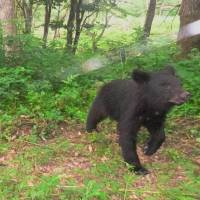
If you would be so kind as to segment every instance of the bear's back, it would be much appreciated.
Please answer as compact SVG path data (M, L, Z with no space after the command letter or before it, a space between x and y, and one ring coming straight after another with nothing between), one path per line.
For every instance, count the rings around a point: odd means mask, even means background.
M110 82L103 86L99 93L98 98L100 98L104 105L106 109L106 110L110 117L116 120L119 120L120 116L130 108L135 106L138 99L137 95L138 87L134 80L130 79L131 80L115 80Z

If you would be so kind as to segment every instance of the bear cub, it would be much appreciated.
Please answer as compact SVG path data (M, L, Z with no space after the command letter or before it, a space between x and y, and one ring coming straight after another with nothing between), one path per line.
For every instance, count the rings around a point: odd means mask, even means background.
M125 162L129 163L136 174L147 174L148 170L141 165L137 152L136 147L137 134L141 126L144 126L148 130L150 137L144 149L144 153L147 155L151 155L156 152L165 140L165 135L164 126L166 115L170 109L175 105L181 105L187 100L191 93L183 90L180 79L176 76L175 71L170 65L159 71L153 72L147 72L138 70L134 70L132 74L132 79L128 80L114 80L104 85L97 95L90 109L87 120L86 129L89 132L96 130L98 123L107 117L117 121L118 122L119 142Z

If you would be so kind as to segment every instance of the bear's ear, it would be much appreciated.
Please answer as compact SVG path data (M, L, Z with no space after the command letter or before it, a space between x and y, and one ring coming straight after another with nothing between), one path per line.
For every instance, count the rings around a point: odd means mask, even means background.
M134 70L132 74L132 79L136 81L138 83L144 83L149 81L150 80L150 76L149 73L142 71L138 70Z
M166 65L164 69L162 71L166 73L169 73L175 76L176 74L174 67L170 65Z

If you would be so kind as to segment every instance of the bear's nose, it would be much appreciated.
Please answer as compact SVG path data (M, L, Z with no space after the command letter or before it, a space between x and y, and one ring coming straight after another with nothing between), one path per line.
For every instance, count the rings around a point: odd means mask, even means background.
M190 97L192 95L188 92L187 91L183 92L180 96L181 98L186 99Z

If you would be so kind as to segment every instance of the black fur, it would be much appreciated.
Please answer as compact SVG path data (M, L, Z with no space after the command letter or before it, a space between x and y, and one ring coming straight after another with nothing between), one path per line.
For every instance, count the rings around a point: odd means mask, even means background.
M148 155L155 153L165 140L164 124L167 113L174 104L180 104L185 102L189 93L183 91L179 78L176 77L174 68L169 67L157 72L146 72L135 70L132 75L132 79L128 80L115 80L102 87L102 88L96 97L90 109L88 116L86 128L88 132L96 130L98 123L107 117L115 120L118 122L119 138L119 142L122 149L122 153L125 161L134 167L134 171L140 174L146 174L148 172L141 164L137 154L136 147L137 134L141 126L143 126L147 128L150 134L150 138L145 149L145 154Z

